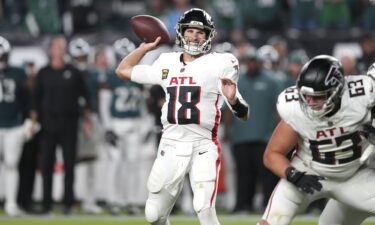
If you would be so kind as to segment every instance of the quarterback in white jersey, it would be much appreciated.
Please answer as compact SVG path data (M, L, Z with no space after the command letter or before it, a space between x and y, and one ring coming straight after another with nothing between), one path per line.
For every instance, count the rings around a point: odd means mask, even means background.
M290 224L297 213L304 210L310 202L320 198L331 198L358 210L375 213L375 201L373 189L375 185L375 171L363 165L360 159L362 154L369 144L368 140L362 132L363 125L371 122L371 109L375 104L375 80L368 76L344 76L341 64L337 59L325 55L321 55L314 58L305 64L297 80L297 85L287 89L279 95L277 108L282 120L281 120L268 144L264 157L264 162L267 167L281 178L270 199L260 224L279 225ZM290 162L285 156L294 146L296 150Z
M217 138L217 131L221 116L220 108L225 100L237 117L244 120L248 119L249 108L237 91L238 69L238 60L231 54L208 53L215 31L211 17L203 10L195 8L183 13L176 26L177 37L176 44L183 49L183 52L161 54L152 66L142 65L137 65L143 56L149 51L157 47L160 37L152 43L142 43L138 48L123 59L116 71L117 75L123 79L130 79L135 82L147 84L158 84L162 86L166 95L166 101L162 109L163 135L159 146L158 153L148 180L149 197L146 203L145 214L147 221L154 225L169 225L168 217L177 198L181 191L185 176L189 174L190 181L194 196L193 202L194 208L202 225L219 225L215 209L215 202L218 180L218 172L220 168L220 144Z

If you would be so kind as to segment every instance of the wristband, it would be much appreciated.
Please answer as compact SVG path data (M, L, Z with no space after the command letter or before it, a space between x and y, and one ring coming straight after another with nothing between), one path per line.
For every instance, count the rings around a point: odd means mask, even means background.
M248 104L243 104L239 99L238 97L234 105L230 104L234 113L237 117L241 118L247 115L249 108L247 105Z

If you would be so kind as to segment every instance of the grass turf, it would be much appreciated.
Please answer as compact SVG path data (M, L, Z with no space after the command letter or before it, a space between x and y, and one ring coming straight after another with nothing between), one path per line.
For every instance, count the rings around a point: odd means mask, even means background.
M137 217L122 217L100 216L90 216L86 217L78 216L65 217L61 216L57 216L55 217L36 217L14 218L0 217L0 225L149 225L143 218ZM234 216L220 216L221 225L247 225L256 224L259 219L259 216L242 216L238 217ZM198 220L194 217L180 217L172 217L170 222L174 225L199 225ZM291 225L316 225L318 219L315 217L298 217ZM363 223L363 225L375 225L375 219L371 219L367 222Z

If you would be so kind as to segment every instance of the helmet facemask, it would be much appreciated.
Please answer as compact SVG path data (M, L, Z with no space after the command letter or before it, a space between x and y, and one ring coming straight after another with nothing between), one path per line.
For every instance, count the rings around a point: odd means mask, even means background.
M342 94L343 90L343 84L341 83L336 86L324 91L314 91L312 88L303 86L299 89L299 97L301 104L302 109L308 117L313 118L321 119L322 118L334 110L336 105L338 104L341 99Z
M177 36L176 37L176 45L181 48L187 53L191 55L197 55L207 53L211 49L212 41L216 34L214 26L210 16L204 11L199 9L192 9L185 13L180 19L175 28ZM185 39L184 33L187 28L194 28L202 30L206 33L206 40L201 43L199 43Z

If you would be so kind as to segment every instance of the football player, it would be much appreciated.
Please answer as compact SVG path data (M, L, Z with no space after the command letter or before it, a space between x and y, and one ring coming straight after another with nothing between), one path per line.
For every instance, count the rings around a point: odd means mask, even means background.
M211 45L216 33L214 24L209 14L202 9L194 8L185 12L180 18L176 26L176 45L183 50L179 52L164 53L151 65L138 65L143 56L148 52L158 47L160 36L152 43L143 43L136 49L122 60L116 71L117 75L122 79L147 84L158 84L162 86L165 92L166 100L162 108L162 114L163 134L159 145L158 154L149 177L147 186L149 191L149 195L145 209L146 220L154 225L163 225L170 224L168 218L174 204L181 191L185 175L189 175L193 196L193 205L201 225L215 225L220 224L216 215L215 204L220 164L220 144L217 138L217 132L221 115L220 108L225 101L237 117L243 120L247 120L249 115L249 107L243 99L237 89L238 71L238 60L230 53L210 53Z
M364 211L359 210L355 208L341 202L332 199L328 201L328 202L319 220L320 225L328 224L343 225L357 225L361 224L364 220L372 215L371 213ZM372 123L365 126L364 131L367 133L370 144L363 153L360 159L361 162L370 168L374 170L375 168L375 136L374 121L373 119ZM375 63L368 69L367 75L375 79ZM374 115L372 115L373 118L374 119Z
M85 187L85 192L83 193L82 206L82 211L89 213L98 214L102 212L101 207L96 204L95 198L96 168L96 162L100 149L104 141L103 137L104 133L98 117L98 97L99 87L105 77L101 76L100 73L89 66L89 60L90 46L83 38L77 38L69 42L69 53L72 58L72 63L76 68L82 72L89 92L91 103L91 114L92 128L85 127L85 123L81 122L81 127L78 131L77 160L83 163L85 174L84 178L86 182L84 183Z
M18 170L18 165L22 152L23 143L39 130L36 125L28 119L23 123L22 105L23 99L26 98L26 75L24 69L13 67L8 64L8 60L11 49L10 43L4 38L0 36L0 155L2 155L5 164L4 169L5 179L3 183L5 184L5 213L10 216L19 216L21 212L16 202L19 177Z
M130 214L135 214L140 212L139 205L143 205L146 197L142 198L142 188L140 187L142 166L141 167L142 157L142 148L143 136L141 130L143 120L141 119L146 110L146 105L144 95L144 86L134 82L122 80L116 76L114 69L107 73L107 79L100 94L100 104L101 116L105 130L105 136L106 140L109 145L107 150L109 151L111 160L108 169L108 181L109 185L108 198L111 214L118 214L120 211L120 206L126 206ZM123 38L114 42L113 49L118 59L121 59L135 49L134 43L127 38Z
M341 63L331 56L321 55L315 57L305 64L299 75L295 86L288 88L279 95L277 108L282 120L275 129L264 155L264 162L267 167L282 179L274 190L260 224L279 225L290 224L297 213L303 211L310 202L322 198L330 198L362 212L375 213L375 198L373 198L373 188L375 184L375 171L362 165L361 155L369 145L368 139L363 136L362 129L363 125L371 122L371 109L375 104L374 79L368 75L344 76ZM286 154L297 145L292 161L287 160ZM335 223L319 223L323 224L337 224Z

